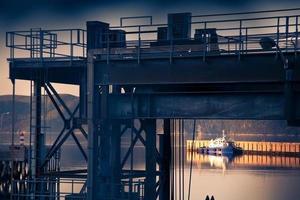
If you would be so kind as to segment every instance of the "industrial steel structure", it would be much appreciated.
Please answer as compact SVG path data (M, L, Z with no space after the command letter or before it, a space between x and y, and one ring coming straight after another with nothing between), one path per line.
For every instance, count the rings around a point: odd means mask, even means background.
M6 46L10 48L9 75L14 87L16 79L28 80L32 82L31 100L31 135L29 159L29 177L21 182L27 188L26 192L12 191L12 198L69 199L143 199L147 200L162 199L174 199L174 167L174 133L177 128L176 119L225 119L286 120L288 124L298 126L300 118L299 91L300 87L299 28L299 9L293 9L210 15L193 15L189 13L168 14L168 23L154 24L151 16L121 17L119 26L111 26L107 23L96 21L87 21L87 30L73 29L56 30L34 29L23 31L7 32ZM42 89L43 87L64 122L63 128L49 150L45 146L46 126L42 119ZM59 151L68 137L73 137L87 164L87 168L81 170L61 171L59 165ZM75 110L70 110L51 83L58 83L78 85L80 89L80 99ZM135 168L133 152L137 142L141 142L145 147L144 166L140 169ZM59 184L64 184L63 178L68 178L68 183L80 183L81 191L68 194L61 193ZM121 153L121 141L127 133L131 137L127 152ZM83 146L74 131L81 132L88 142L88 151ZM157 127L162 124L163 134L158 134ZM183 134L183 124L180 123L180 139ZM143 24L133 24L131 20L140 20ZM17 179L16 183L21 184Z

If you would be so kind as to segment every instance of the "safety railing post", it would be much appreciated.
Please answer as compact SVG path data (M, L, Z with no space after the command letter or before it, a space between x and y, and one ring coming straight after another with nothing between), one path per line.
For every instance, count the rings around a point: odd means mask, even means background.
M245 28L245 53L248 54L248 28Z
M296 31L295 40L296 40L295 43L295 56L297 56L298 46L298 25L299 21L298 23L299 16L296 16L296 22L295 33Z
M42 30L40 30L39 34L40 32L40 36L39 40L40 38L39 45L40 43L39 50L40 55L39 55L41 62L43 59L43 45L44 47L43 40L44 34Z
M203 54L203 62L207 61L206 60L206 56L207 46L207 22L205 22L204 25L204 47L203 51L204 49Z
M86 53L85 48L85 33L83 29L82 31L82 56L85 57L85 51Z
M49 40L50 40L49 43L49 53L50 53L49 57L52 58L53 56L53 51L52 53L53 46L52 48L53 44L53 36L50 32L49 37L50 37Z
M242 42L242 20L240 20L239 23L239 45L238 56L238 60L240 60L241 56Z
M227 44L228 54L230 54L230 40L228 36L227 40Z
M139 25L138 30L139 30L138 37L138 49L137 56L138 64L140 64L140 60L141 48L141 35L140 30L141 32L141 28Z
M73 30L70 30L70 60L72 66L73 58Z
M34 54L33 47L34 49L33 44L33 40L32 29L30 29L30 58L33 58L34 56Z
M11 33L10 36L10 46L11 44L10 51L10 58L13 59L14 59L14 33Z
M286 25L285 23L286 27L285 33L286 32L285 36L285 40L286 46L285 44L286 48L285 46L286 50L287 53L288 49L288 44L289 30L289 18L287 15L286 20Z
M278 58L279 51L278 47L279 49L280 47L280 43L279 39L280 41L279 35L280 37L280 17L278 17L277 20L277 29L276 38L277 42L276 40L277 44L278 48L277 47L276 50L276 58Z
M72 183L71 188L71 193L74 194L74 180L72 178L71 182L72 180L71 185Z

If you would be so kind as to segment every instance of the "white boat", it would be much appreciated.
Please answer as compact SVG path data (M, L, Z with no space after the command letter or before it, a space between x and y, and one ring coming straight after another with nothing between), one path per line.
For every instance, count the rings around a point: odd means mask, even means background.
M215 139L211 139L207 147L200 147L199 150L200 153L212 154L221 155L229 155L240 154L242 153L242 149L241 148L236 146L232 140L228 140L223 131L223 136Z

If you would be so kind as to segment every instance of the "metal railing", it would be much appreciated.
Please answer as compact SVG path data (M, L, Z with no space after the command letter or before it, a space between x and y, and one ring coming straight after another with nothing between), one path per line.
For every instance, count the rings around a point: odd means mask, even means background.
M110 29L122 29L126 31L126 40L125 47L112 47L114 43L119 43L123 41L109 41L110 37L105 37L108 39L102 43L104 47L99 51L100 59L107 60L107 64L111 60L119 59L117 60L135 59L139 63L141 59L152 58L169 57L170 61L176 57L183 57L202 56L204 61L209 56L232 55L236 55L239 60L242 55L249 54L274 53L278 54L278 46L282 52L298 52L300 47L299 34L299 15L295 14L300 12L300 9L289 9L285 10L248 12L244 13L221 14L211 15L199 15L191 16L191 32L195 33L197 29L203 31L204 39L201 41L195 37L157 40L157 27L167 27L169 24L153 24L151 19L150 24L138 25L125 25L122 20L119 26L110 27ZM262 48L263 38L269 38L277 44L267 49ZM215 41L210 41L209 30L214 29L216 33ZM248 15L250 14L256 14L256 17L241 17L241 15ZM274 16L267 16L271 13ZM175 26L182 24L172 24Z
M66 59L70 60L79 59L86 57L86 31L82 29L69 29L49 30L45 30L38 28L40 29L32 29L28 31L12 31L6 33L6 47L10 48L10 59L21 58L27 58L43 60L44 59Z
M102 47L98 49L98 59L106 60L108 64L112 60L137 60L138 64L142 59L153 58L169 58L170 62L176 57L202 57L204 61L210 56L235 55L239 59L246 54L279 53L278 45L282 53L295 52L295 56L299 50L300 45L299 36L299 17L300 8L289 9L261 11L238 13L232 13L205 15L197 15L191 16L190 24L192 36L197 30L202 32L202 39L193 37L183 38L168 38L161 40L157 40L158 27L168 27L168 24L160 23L154 24L151 16L126 17L120 18L120 26L111 26L109 30L124 30L125 37L124 41L120 39L110 39L112 32L102 33L105 39L101 41ZM23 31L7 32L6 37L6 46L10 48L10 59L20 58L24 57L29 58L37 58L41 60L49 58L60 58L70 60L84 58L86 57L87 37L86 31L81 29L72 29L52 30L32 29L29 31ZM270 38L276 45L268 49L262 48L262 38ZM137 19L149 20L148 23L133 25L126 25L124 21L128 22ZM214 29L215 33L214 40L211 40L209 31ZM172 24L175 26L182 24ZM18 55L16 51L21 51Z
M80 179L75 179L51 178L53 179L23 180L13 180L12 184L11 199L17 200L30 199L39 199L43 198L51 200L83 200L87 199L86 184L86 180ZM101 186L107 190L102 194L101 199L108 200L144 200L144 180L132 181L134 182L126 181L122 181L121 184L117 184L111 185L112 184L103 185ZM38 187L40 187L40 191L35 190Z

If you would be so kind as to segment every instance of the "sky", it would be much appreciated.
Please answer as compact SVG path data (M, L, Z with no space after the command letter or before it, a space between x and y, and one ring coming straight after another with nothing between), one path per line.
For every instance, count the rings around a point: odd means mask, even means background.
M166 22L166 15L170 12L191 12L194 14L207 14L233 12L262 10L291 8L300 7L300 0L211 0L207 1L201 0L1 0L0 3L0 95L12 94L12 86L8 76L8 64L6 60L9 55L9 49L5 48L5 32L15 30L27 30L40 27L44 29L77 28L85 28L85 21L98 20L107 22L113 25L118 25L120 17L127 16L148 15L152 15L155 23ZM16 93L22 95L28 95L29 89L29 82L18 80L16 83ZM78 95L78 87L62 85L55 85L59 92L64 93L68 93Z

